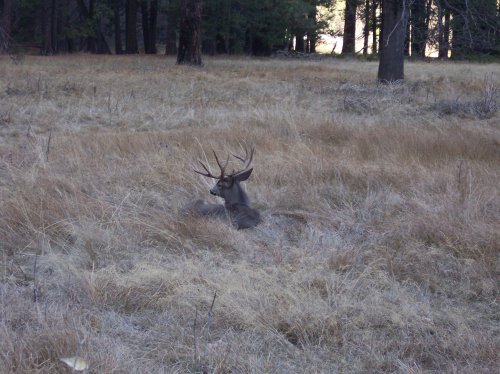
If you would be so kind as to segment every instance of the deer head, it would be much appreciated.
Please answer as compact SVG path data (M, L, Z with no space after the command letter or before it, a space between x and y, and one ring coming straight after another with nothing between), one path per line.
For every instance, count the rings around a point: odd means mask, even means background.
M220 161L214 150L213 153L221 174L217 175L212 174L207 166L203 162L199 161L204 171L193 170L197 173L207 177L212 178L217 180L216 184L210 189L210 194L224 198L227 207L235 204L248 205L248 197L242 188L239 183L248 179L254 169L250 167L253 158L254 148L251 149L249 153L245 147L245 156L241 157L233 154L234 157L243 162L244 166L241 170L226 174L226 169L229 162L229 155L223 165Z

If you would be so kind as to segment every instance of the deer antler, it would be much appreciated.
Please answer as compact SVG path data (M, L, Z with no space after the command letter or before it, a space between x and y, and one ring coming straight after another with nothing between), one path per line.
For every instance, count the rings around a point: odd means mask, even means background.
M213 153L221 172L219 176L216 176L211 173L209 169L205 164L200 161L199 162L202 167L205 171L206 172L199 171L195 169L193 169L193 171L206 177L212 178L215 179L222 179L224 178L225 170L228 164L229 160L229 155L224 165L221 165L221 164L215 151L213 149L212 151Z
M248 170L250 166L253 159L254 152L255 150L253 146L251 149L249 154L247 147L244 147L245 153L245 157L241 157L234 154L232 154L234 157L238 159L244 163L244 168L238 171L234 171L231 176L234 176L244 172Z

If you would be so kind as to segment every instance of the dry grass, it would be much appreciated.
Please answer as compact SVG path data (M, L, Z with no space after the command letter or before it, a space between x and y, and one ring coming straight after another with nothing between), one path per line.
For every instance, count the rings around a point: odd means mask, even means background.
M30 58L13 65L7 56L0 59L0 366L5 373L69 373L58 358L79 355L88 361L92 373L171 373L202 372L227 373L444 372L489 373L499 367L498 287L500 236L500 117L498 112L500 72L498 65L408 63L405 84L378 86L374 83L377 64L337 60L307 61L208 59L202 70L179 67L161 57L119 57L71 56ZM264 221L256 229L236 231L224 223L184 217L177 213L190 199L209 198L207 181L191 172L191 164L212 147L222 152L237 150L240 140L256 146L255 172L245 186ZM217 295L211 318L207 317L215 291Z

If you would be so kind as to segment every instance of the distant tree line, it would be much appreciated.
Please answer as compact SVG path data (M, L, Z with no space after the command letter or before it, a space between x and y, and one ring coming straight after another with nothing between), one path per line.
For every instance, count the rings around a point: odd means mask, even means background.
M342 54L377 54L381 52L382 30L384 21L383 10L394 13L393 26L388 35L396 37L394 32L400 25L403 29L398 37L404 38L403 54L424 58L431 48L442 58L464 58L476 55L499 55L500 1L496 0L125 0L0 0L0 48L5 50L14 45L37 48L42 54L85 52L104 54L163 53L173 55L189 51L189 40L184 40L181 30L199 30L200 51L205 54L244 54L266 57L279 48L306 53L315 53L319 34L335 33L330 30L327 16L319 16L318 7L333 8L345 7L343 29L337 32L343 37ZM356 49L356 38L362 39L361 48ZM355 29L359 23L363 25L361 30Z

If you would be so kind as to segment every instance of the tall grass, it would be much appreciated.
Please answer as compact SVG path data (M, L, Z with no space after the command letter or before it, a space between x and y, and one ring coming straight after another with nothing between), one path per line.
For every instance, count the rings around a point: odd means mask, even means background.
M210 372L218 373L451 372L493 373L498 365L498 251L500 247L500 117L498 113L500 74L498 65L407 63L407 82L395 85L376 85L376 63L337 60L307 61L235 59L207 59L203 70L176 66L173 60L157 57L66 56L41 58L29 57L15 66L6 56L0 59L0 366L4 373L69 373L60 357L82 356L94 372L161 373ZM260 210L264 221L255 229L236 231L225 222L183 216L178 210L196 198L216 201L207 193L211 182L192 172L192 165L213 147L221 154L238 151L240 142L255 145L254 172L245 185L254 206Z

